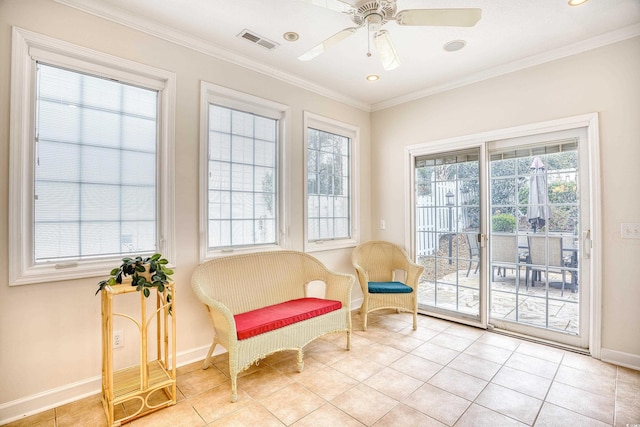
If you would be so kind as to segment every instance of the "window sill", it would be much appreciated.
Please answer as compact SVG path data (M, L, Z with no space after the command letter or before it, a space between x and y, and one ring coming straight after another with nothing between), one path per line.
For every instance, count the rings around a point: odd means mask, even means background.
M351 239L346 240L330 241L321 241L307 242L305 246L305 252L310 253L328 251L333 250L346 249L350 249L354 248L358 245L358 241Z
M237 248L232 248L220 250L211 250L207 251L204 257L199 261L202 263L209 260L228 256L239 255L251 253L268 252L274 251L285 250L286 249L279 245L266 245L264 246L256 246Z
M50 262L23 268L18 274L11 274L10 286L14 286L34 284L55 282L79 279L108 277L111 270L121 264L122 261L120 257L88 261L61 262L59 263Z
M111 270L121 265L122 259L128 256L133 257L139 255L143 257L149 256L153 253L137 253L135 254L123 254L120 256L91 260L59 262L49 262L27 267L23 267L21 272L10 272L10 286L15 286L65 281L79 279L107 279ZM170 263L166 266L174 270L176 269L175 264Z

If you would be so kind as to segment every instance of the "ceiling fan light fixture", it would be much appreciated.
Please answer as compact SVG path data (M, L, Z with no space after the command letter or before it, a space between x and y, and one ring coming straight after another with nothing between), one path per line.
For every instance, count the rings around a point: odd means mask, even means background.
M379 30L374 36L374 43L378 54L385 70L388 71L395 69L400 65L399 59L391 40L389 33L385 30Z
M371 13L365 17L365 22L367 23L368 31L371 32L375 32L379 30L383 23L383 17L377 13Z
M583 4L586 3L587 0L569 0L568 3L569 6L578 6Z

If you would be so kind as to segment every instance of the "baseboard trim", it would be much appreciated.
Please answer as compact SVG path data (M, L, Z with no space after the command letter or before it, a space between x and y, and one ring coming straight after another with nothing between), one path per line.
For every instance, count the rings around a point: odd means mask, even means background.
M601 348L601 360L606 362L636 370L640 370L640 355L632 354L605 348Z
M0 404L0 425L19 420L32 415L97 394L101 393L101 377L100 375L27 396L8 402ZM176 366L179 367L204 359L210 346L208 345L176 354L177 363ZM220 354L227 351L220 346L215 349L214 355Z
M0 404L0 424L4 424L18 420L74 401L99 393L101 389L101 375L58 387L31 395L5 403Z

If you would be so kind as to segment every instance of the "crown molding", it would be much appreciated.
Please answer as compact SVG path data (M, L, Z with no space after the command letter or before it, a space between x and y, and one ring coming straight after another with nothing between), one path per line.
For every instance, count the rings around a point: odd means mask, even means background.
M567 57L631 38L640 35L640 24L635 24L576 43L479 72L463 78L372 104L358 100L296 76L212 44L203 39L186 34L171 28L131 14L102 2L97 2L90 0L53 0L53 1L137 30L170 42L282 81L292 85L326 97L366 112L371 112L393 107L405 103L507 74Z
M635 24L582 41L553 50L479 72L464 78L402 96L397 97L371 105L371 111L378 111L443 92L528 68L591 50L638 36L640 35L640 24Z
M266 65L213 44L201 38L186 34L142 17L132 15L120 9L103 2L97 2L89 0L52 0L58 3L128 27L151 35L167 41L262 74L356 108L366 112L371 112L371 104L358 100L283 71Z

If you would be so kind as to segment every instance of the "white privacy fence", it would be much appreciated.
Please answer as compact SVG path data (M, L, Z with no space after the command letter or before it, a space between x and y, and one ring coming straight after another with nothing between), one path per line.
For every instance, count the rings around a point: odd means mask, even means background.
M415 227L416 233L416 250L418 256L428 256L433 255L437 252L440 238L451 233L457 233L472 227L473 220L469 214L469 207L465 206L470 198L470 194L460 192L456 193L455 183L452 182L450 186L446 187L440 186L436 188L432 186L431 194L416 197ZM450 207L446 205L446 194L449 190L454 194L454 205Z
M416 204L416 250L418 256L433 255L437 250L439 238L443 233L436 232L436 230L448 230L448 216L436 214L437 210L435 209L427 201L427 204ZM438 220L442 224L437 224ZM432 197L424 197L429 199Z

